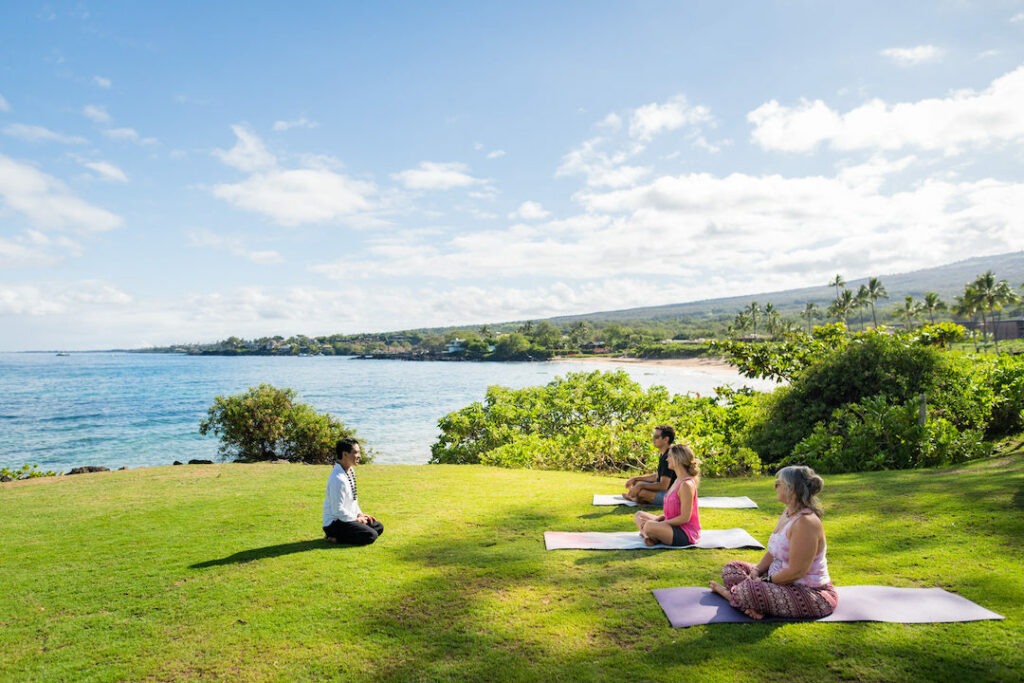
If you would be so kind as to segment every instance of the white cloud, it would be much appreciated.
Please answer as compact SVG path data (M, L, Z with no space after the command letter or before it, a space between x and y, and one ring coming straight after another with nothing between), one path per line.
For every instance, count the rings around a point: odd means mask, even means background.
M113 181L125 183L128 182L128 178L120 168L110 162L102 161L81 161L82 165L92 170L101 176L103 179Z
M250 172L272 167L277 163L274 155L267 151L261 140L251 131L243 125L232 125L231 127L237 139L236 144L229 150L214 150L214 154L226 164L243 171Z
M7 100L0 94L0 112L8 112L12 110Z
M1000 51L996 49L990 49L979 53L977 56L977 59L984 59L1000 55Z
M158 142L157 138L147 137L141 137L139 133L134 129L129 127L122 127L103 131L103 135L113 140L120 141L126 141L141 145L152 145Z
M35 228L69 229L88 231L102 231L119 227L123 220L117 215L88 203L74 196L62 182L30 166L0 154L0 204L25 216Z
M712 153L718 151L718 146L708 142L701 132L702 128L715 123L707 107L690 105L684 95L678 94L663 103L651 103L628 111L628 139L623 139L620 131L624 119L613 111L595 125L604 131L601 135L586 140L565 155L555 175L559 177L584 175L588 187L620 188L636 184L652 172L653 168L630 161L645 151L654 137L666 132L688 128L683 138L692 146Z
M267 171L256 173L239 183L215 185L212 190L214 195L240 208L266 215L281 225L294 226L306 223L319 223L336 221L372 208L368 196L374 193L375 189L372 183L355 180L331 171L314 169L272 169Z
M420 190L446 190L483 184L487 181L471 176L469 167L465 164L457 162L450 162L446 163L423 161L417 168L391 174L392 179L401 182L407 189Z
M311 121L304 117L300 118L300 119L288 121L283 120L275 121L271 129L278 132L286 131L292 128L318 128L319 122Z
M636 108L630 116L629 131L630 137L643 142L648 142L660 133L678 129L688 125L693 125L712 122L712 118L708 109L702 106L690 106L685 96L681 95L676 95L663 104L652 103Z
M269 250L253 250L246 248L241 238L216 235L207 231L195 231L188 236L188 246L200 248L210 248L227 251L233 254L247 259L255 263L264 264L274 264L281 263L285 261L277 251Z
M550 212L545 210L540 203L533 201L525 201L519 206L517 210L509 214L509 218L513 219L518 218L525 220L541 220L549 216Z
M53 266L62 262L66 256L81 256L81 245L65 236L50 237L39 231L30 229L11 239L0 238L0 267L9 268L32 268Z
M499 150L494 150L487 154L486 159L496 159L505 156L505 151L498 149Z
M109 123L112 119L110 115L103 106L96 105L86 105L82 112L84 116L97 123Z
M1010 22L1013 23L1019 23L1024 22L1024 11L1011 17Z
M880 150L896 150L909 147L955 153L963 146L996 144L1004 141L1024 141L1024 118L1019 114L1024 108L1024 66L994 80L984 91L961 90L944 97L890 105L877 98L842 115L819 100L812 102L803 99L797 107L787 107L773 100L750 112L747 118L755 127L751 138L763 148L787 151L809 151L824 141L837 150L871 149Z
M4 134L31 142L43 141L44 142L57 142L67 144L83 144L87 142L85 138L58 133L41 126L21 124L16 123L5 126L3 130Z
M238 140L235 146L229 151L218 150L214 153L229 166L251 172L250 176L241 182L218 184L211 189L213 194L239 208L260 213L285 226L294 226L305 223L335 222L342 219L353 221L359 218L358 214L370 210L372 206L368 197L376 192L375 186L371 183L350 178L333 170L331 161L322 157L306 158L307 167L294 169L280 168L274 155L267 151L260 138L244 126L231 126Z
M944 54L944 50L932 45L923 45L907 48L889 48L881 50L879 54L891 60L898 65L905 67L915 66L927 63L935 63L940 62Z
M99 280L86 280L74 282L39 284L8 284L0 283L0 315L18 315L41 316L80 311L81 306L122 307L132 303L133 298L109 283Z
M108 78L103 77L99 76L94 76L93 79L94 84L101 88L108 89L112 86L112 81Z

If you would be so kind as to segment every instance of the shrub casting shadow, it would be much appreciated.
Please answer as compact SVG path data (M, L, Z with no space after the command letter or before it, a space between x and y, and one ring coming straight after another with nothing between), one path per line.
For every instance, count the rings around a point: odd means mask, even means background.
M192 564L188 568L199 569L230 564L238 564L250 562L256 560L270 558L317 549L332 548L350 548L359 546L337 545L329 544L322 539L300 541L268 546L241 551L225 557Z

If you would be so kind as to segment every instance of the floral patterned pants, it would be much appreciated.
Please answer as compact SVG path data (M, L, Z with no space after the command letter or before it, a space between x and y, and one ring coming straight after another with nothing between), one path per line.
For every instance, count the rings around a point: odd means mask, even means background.
M726 564L722 571L723 584L731 593L730 603L739 610L751 609L766 616L789 618L820 618L833 613L838 601L838 594L831 584L817 588L791 584L785 585L765 583L759 579L751 578L755 565L747 562L735 561Z

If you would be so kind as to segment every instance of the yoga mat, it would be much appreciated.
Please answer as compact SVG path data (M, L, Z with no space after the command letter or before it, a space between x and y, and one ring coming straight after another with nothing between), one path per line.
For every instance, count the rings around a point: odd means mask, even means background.
M904 588L870 585L836 587L839 597L837 609L830 616L813 620L790 620L770 618L763 621L809 621L832 622L870 621L898 623L938 623L1005 619L1000 615L988 610L965 598L938 588ZM730 605L728 601L707 588L693 587L658 589L652 591L673 627L678 628L702 624L756 622Z
M758 508L757 504L748 497L706 497L698 496L698 508ZM598 506L606 506L623 505L634 507L638 505L637 503L626 499L620 495L610 495L594 494L593 505Z
M673 549L694 548L709 549L722 548L733 549L750 547L760 549L765 548L745 530L738 528L722 530L702 530L700 539L696 544L685 546L671 546L660 544L648 547L637 531L613 532L568 532L548 531L544 532L546 550L571 549L617 550L654 549Z

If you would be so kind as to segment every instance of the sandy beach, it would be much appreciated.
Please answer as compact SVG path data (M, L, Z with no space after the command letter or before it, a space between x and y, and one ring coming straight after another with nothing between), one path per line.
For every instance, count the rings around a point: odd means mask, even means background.
M704 357L679 359L642 359L626 357L596 356L574 356L570 357L558 357L551 360L564 361L573 361L606 363L620 365L679 367L699 368L737 372L736 368L719 358L708 358Z

